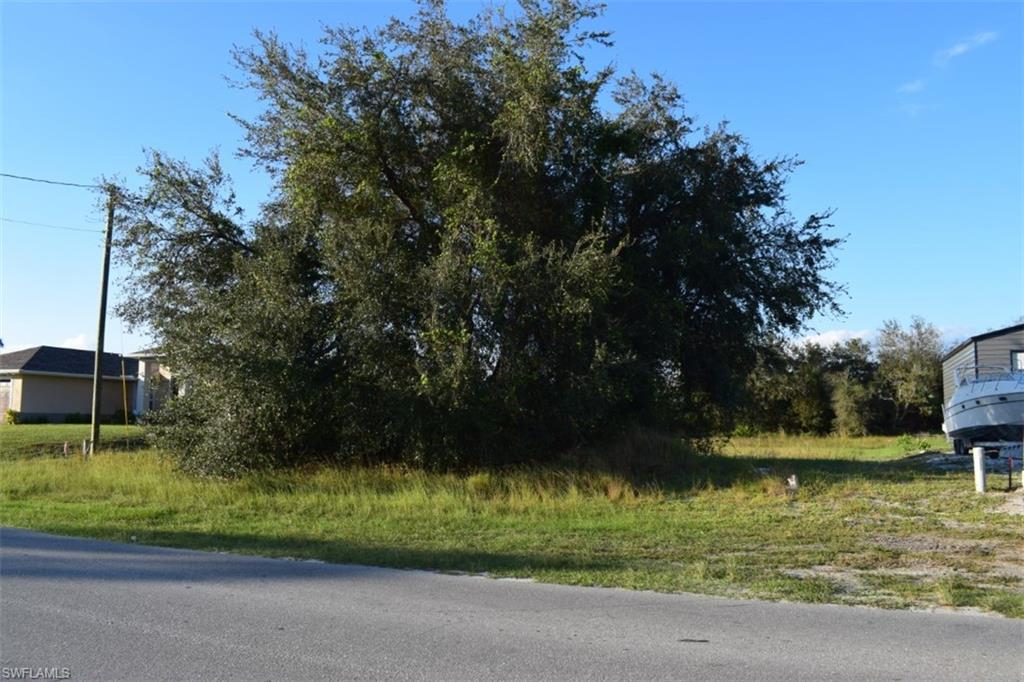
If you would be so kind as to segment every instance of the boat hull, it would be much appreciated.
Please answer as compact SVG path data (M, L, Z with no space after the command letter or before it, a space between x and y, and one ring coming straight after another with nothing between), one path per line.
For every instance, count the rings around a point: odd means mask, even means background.
M970 396L958 401L955 395L946 411L944 428L951 439L960 440L967 444L986 441L1021 441L1024 436L1024 390L1019 392Z

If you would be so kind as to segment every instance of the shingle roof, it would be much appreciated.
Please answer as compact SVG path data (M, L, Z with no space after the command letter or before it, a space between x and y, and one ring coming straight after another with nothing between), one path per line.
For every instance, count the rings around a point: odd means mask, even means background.
M4 354L0 354L0 370L51 372L65 374L79 374L89 376L93 374L95 355L93 351L44 346L36 347ZM121 376L122 368L122 356L112 353L103 353L102 372L104 376ZM136 376L138 372L138 360L125 357L124 362L124 373L130 377Z
M161 347L153 347L155 348L144 349L125 354L125 358L142 358L144 359L161 357L163 354Z

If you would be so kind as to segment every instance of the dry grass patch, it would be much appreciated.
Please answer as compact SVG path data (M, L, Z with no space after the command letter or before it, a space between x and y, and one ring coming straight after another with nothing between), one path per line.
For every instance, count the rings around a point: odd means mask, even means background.
M251 475L234 481L185 477L154 452L102 454L90 461L39 458L0 462L0 519L5 524L53 532L190 548L529 578L551 582L903 608L976 608L1023 618L1021 517L1002 512L1006 494L975 495L969 474L935 472L893 454L879 455L885 444L839 441L845 457L833 453L834 439L819 439L816 456L807 438L792 446L774 436L774 450L699 457L657 440L660 461L652 476L627 449L615 454L623 475L604 468L567 467L441 474L387 467L331 467ZM801 480L795 495L787 492L782 481L793 473Z

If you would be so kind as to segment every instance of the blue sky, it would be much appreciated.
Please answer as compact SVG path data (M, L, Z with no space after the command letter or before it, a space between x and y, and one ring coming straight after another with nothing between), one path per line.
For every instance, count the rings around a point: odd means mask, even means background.
M790 207L798 216L832 207L837 234L848 236L832 275L847 286L846 318L815 318L808 333L830 338L868 334L889 318L907 321L916 314L939 326L949 340L1011 323L1024 315L1024 210L1021 4L869 3L613 3L592 26L613 31L615 46L591 51L591 65L615 64L620 71L659 72L676 82L701 125L728 120L760 156L796 155L805 161L789 185ZM405 3L1 3L0 15L0 172L87 183L101 176L120 176L133 186L146 147L198 163L211 149L219 149L244 202L255 207L268 186L245 162L232 158L242 139L228 112L251 116L260 109L251 93L226 86L225 76L237 75L229 54L232 45L249 45L253 28L277 31L284 39L314 48L323 24L378 25L392 15L408 16L413 7ZM0 179L0 333L7 350L41 344L94 347L102 235L10 222L14 220L101 231L103 216L90 191ZM112 314L107 324L107 351L132 351L149 343L143 330L130 331ZM459 2L451 10L456 17L472 15L477 5Z

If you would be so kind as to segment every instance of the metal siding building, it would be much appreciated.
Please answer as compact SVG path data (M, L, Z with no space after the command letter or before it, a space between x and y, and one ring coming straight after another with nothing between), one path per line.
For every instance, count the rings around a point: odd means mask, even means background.
M968 340L960 345L944 357L942 363L943 385L943 409L947 406L955 388L954 371L956 367L975 365L975 347L972 341Z
M964 366L993 366L1024 370L1024 324L1020 324L971 337L955 347L943 359L943 408L947 405L955 389L954 372L956 368ZM972 376L977 377L976 371Z

